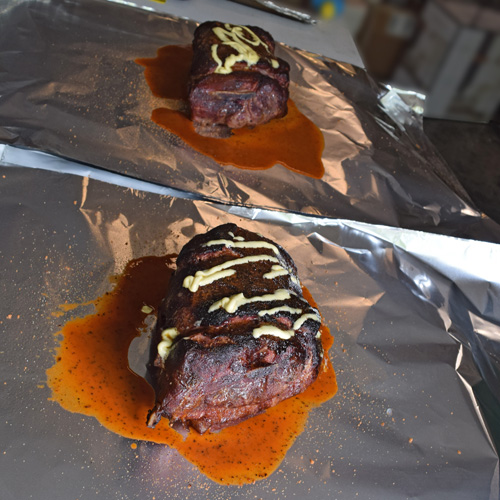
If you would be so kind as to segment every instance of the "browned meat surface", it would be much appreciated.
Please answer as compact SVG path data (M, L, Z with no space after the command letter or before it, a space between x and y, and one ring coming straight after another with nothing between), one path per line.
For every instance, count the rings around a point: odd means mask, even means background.
M195 31L193 43L193 60L190 77L189 90L189 98L191 117L198 132L204 135L219 136L226 135L232 129L255 126L286 115L287 111L289 76L289 66L287 62L274 56L274 41L269 33L257 27L251 26L238 26L216 22L207 22L200 25Z
M276 243L231 224L225 224L194 238L183 248L177 260L177 267L160 310L151 346L151 363L147 369L156 392L156 402L148 417L148 425L154 427L164 415L174 428L193 428L200 432L215 431L237 423L262 412L283 400L301 392L313 382L317 376L322 357L322 349L319 337L320 315L303 297L294 264L288 253ZM204 273L206 281L196 288L196 282Z

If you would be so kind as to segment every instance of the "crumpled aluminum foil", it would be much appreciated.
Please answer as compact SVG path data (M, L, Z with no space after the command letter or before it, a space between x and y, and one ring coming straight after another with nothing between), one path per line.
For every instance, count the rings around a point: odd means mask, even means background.
M499 227L474 208L460 184L423 134L421 120L422 97L379 86L358 68L281 44L277 51L292 64L292 96L300 109L318 124L325 136L325 177L320 181L294 175L278 165L265 172L246 172L210 162L149 121L151 110L161 105L150 93L134 58L152 57L162 45L190 43L195 23L99 0L9 0L0 6L0 142L14 147L0 145L0 326L2 332L0 402L0 490L2 499L105 498L171 498L175 499L280 498L391 499L412 498L497 499L499 495L500 315L499 245ZM142 442L133 450L131 441L109 432L91 418L67 412L50 400L44 371L52 365L57 330L73 313L57 318L51 314L64 302L79 303L94 299L109 288L109 276L118 273L131 258L175 252L196 233L230 220L277 240L292 254L304 284L311 290L336 339L331 354L340 384L337 396L311 413L307 427L274 475L253 485L227 488L211 482L169 447ZM148 345L143 338L131 345L129 360L132 369L143 375ZM89 312L84 306L74 314Z
M44 151L136 178L194 193L203 198L224 203L341 218L498 242L500 238L500 227L476 210L451 171L424 135L419 114L415 110L424 104L410 104L398 91L379 86L361 69L281 44L276 53L291 63L291 96L301 110L322 129L326 144L324 153L325 175L320 181L297 175L280 166L259 173L221 166L194 151L150 120L151 111L163 103L152 96L143 77L143 69L133 61L140 57L154 57L158 48L168 44L190 44L195 22L101 0L9 0L0 11L0 69L0 142Z
M269 0L231 0L233 1L259 9L264 11L283 16L298 21L310 24L314 24L318 21L313 18L310 14L304 11L293 9L288 6L282 4L278 4Z
M489 417L499 408L500 310L500 245L369 224L187 199L140 189L125 177L112 183L93 180L96 170L39 153L25 152L22 166L17 165L6 147L0 157L0 265L3 273L0 282L0 324L2 329L0 403L1 420L0 487L2 499L105 498L239 499L271 498L398 499L404 498L493 500L499 498L499 459L494 444L496 422ZM312 412L305 428L274 475L252 485L227 487L211 482L172 449L142 441L132 450L131 441L104 430L93 418L67 412L50 400L44 371L54 363L55 334L70 316L87 312L85 306L57 319L52 314L62 302L81 303L99 296L109 288L108 276L121 271L128 259L175 252L196 233L225 222L235 222L280 242L295 259L303 283L311 290L336 339L330 353L340 382L337 396ZM129 354L131 367L143 375L148 342L133 342Z

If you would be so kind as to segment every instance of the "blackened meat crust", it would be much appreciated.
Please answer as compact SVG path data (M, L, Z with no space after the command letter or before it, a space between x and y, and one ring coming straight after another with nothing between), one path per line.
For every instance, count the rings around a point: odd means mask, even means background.
M177 268L171 281L167 295L161 307L151 345L151 359L148 372L156 393L156 402L148 417L148 425L154 427L162 417L167 417L173 428L192 428L200 433L217 431L258 414L284 400L305 390L317 377L322 357L322 348L318 334L320 323L318 319L308 319L287 339L268 334L255 337L254 330L267 324L284 332L292 330L297 317L306 314L319 318L319 313L304 300L295 265L289 255L281 246L255 233L244 230L233 224L225 224L192 239L181 251L177 260ZM247 256L261 256L251 262L234 265L234 274L204 285L193 292L182 285L186 277ZM260 297L274 293L280 290L288 290L289 299L255 301L241 305L234 311L212 306L222 299L242 293L245 298ZM163 358L158 354L158 345L162 340L161 333L168 328L177 328L178 334L168 355ZM289 271L277 277L264 277L276 264ZM235 242L259 242L256 247L238 246ZM272 244L274 248L262 247L262 242ZM279 261L261 259L263 255Z
M214 58L213 47L217 47L216 54L220 61L225 61L227 57L237 55L237 51L230 45L223 43L214 33L213 28L225 28L226 24L211 21L201 24L195 31L193 43L193 57L189 85L189 100L192 120L197 131L202 135L215 136L227 136L231 129L256 126L287 115L287 106L290 68L287 62L274 56L275 43L270 34L260 28L253 26L247 26L264 44L251 46L260 57L259 61L251 65L244 61L237 61L229 74L216 73L217 63ZM277 67L273 67L271 60L277 61Z

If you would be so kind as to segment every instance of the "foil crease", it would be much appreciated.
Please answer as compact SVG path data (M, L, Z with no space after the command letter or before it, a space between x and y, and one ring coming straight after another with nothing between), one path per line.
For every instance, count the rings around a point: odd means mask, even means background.
M196 24L191 21L111 2L95 0L9 0L0 11L0 47L0 142L47 152L128 176L193 193L202 198L224 203L347 219L496 242L500 241L500 227L477 210L449 168L423 133L421 121L422 96L405 94L376 84L362 69L279 43L276 54L289 61L292 68L291 96L301 111L320 127L325 138L324 162L327 173L319 180L297 175L278 165L266 171L248 171L219 165L193 150L150 120L152 110L165 104L152 96L143 76L143 69L134 62L136 58L155 56L158 48L170 44L190 44Z
M164 191L155 193L120 184L93 180L94 170L38 153L25 152L33 168L8 161L5 148L0 165L0 267L2 271L0 313L2 332L0 402L1 467L0 484L3 499L34 498L164 498L180 499L231 498L281 498L390 499L413 498L495 499L499 498L498 421L491 417L499 409L500 311L499 245L360 222L288 213L183 198ZM57 331L66 320L89 311L86 305L59 317L52 314L63 303L86 303L110 289L109 276L120 271L131 258L177 252L193 235L225 222L234 222L278 241L292 254L304 285L310 289L336 339L330 353L339 381L338 395L312 412L306 427L275 473L251 486L227 487L211 482L173 450L165 446L132 441L109 432L91 418L67 412L49 399L50 391L45 385L45 370L53 365ZM143 337L129 348L130 367L144 376L148 342ZM56 172L53 166L62 164L68 173Z

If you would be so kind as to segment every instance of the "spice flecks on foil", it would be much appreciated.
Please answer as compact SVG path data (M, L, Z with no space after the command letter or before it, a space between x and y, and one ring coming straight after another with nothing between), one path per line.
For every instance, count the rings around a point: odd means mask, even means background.
M213 159L222 165L230 165L244 169L255 170L266 170L279 163L296 173L320 179L325 173L322 159L324 140L321 130L301 112L293 101L288 101L288 115L251 129L247 128L233 130L231 136L226 138L216 138L200 136L195 130L187 114L187 104L176 105L174 110L168 107L157 108L152 111L152 120L172 133L178 136L197 151ZM142 58L135 61L145 68L145 77L153 94L166 100L173 99L184 100L188 86L189 62L192 57L192 52L189 47L170 45L158 49L156 58Z
M146 416L154 401L153 390L146 380L129 369L128 352L131 343L144 326L144 319L152 311L151 307L144 308L144 302L155 305L157 311L172 269L173 256L161 257L146 257L129 262L122 274L114 279L115 288L95 301L96 313L68 321L57 335L62 336L55 358L55 364L47 370L47 383L52 391L52 398L67 410L94 417L109 430L127 438L164 444L176 449L211 479L222 484L244 484L268 477L279 465L287 452L304 428L310 410L334 396L337 389L335 374L327 354L323 358L318 378L304 393L283 402L262 414L215 434L208 433L202 436L192 432L185 438L172 429L163 420L154 430L146 426ZM326 354L334 341L327 327L323 325L321 329L324 349Z
M151 121L152 110L160 108L173 109L173 99L162 105L146 86L143 69L133 60L153 57L159 47L168 45L185 46L191 43L196 23L112 2L91 0L67 4L54 1L36 2L22 0L2 12L2 36L13 49L0 52L0 66L7 68L0 83L0 138L5 142L44 151L113 172L174 188L225 203L284 210L434 232L489 241L500 241L500 228L474 208L453 174L423 132L420 117L391 89L392 98L381 101L388 89L374 82L365 71L306 51L277 43L275 55L289 62L292 69L290 94L298 109L320 128L324 141L322 160L325 172L321 179L300 175L277 164L266 170L245 170L223 165L189 147L176 136ZM30 38L23 36L25 26L32 26Z
M488 387L499 385L481 376L499 359L497 308L500 284L491 277L486 281L469 262L489 263L493 270L500 258L498 245L346 221L174 198L96 180L93 169L82 201L82 174L72 175L40 170L63 160L24 149L31 162L20 168L10 155L0 174L0 235L0 262L4 270L0 284L0 322L2 329L0 400L2 448L2 488L13 496L52 500L53 492L46 481L53 481L72 498L94 497L97 490L109 498L143 495L185 500L225 499L232 496L248 500L258 497L292 498L307 495L334 499L405 497L411 495L441 500L443 477L448 477L447 493L458 499L498 498L498 457L481 409ZM171 447L137 439L131 440L109 431L94 418L66 411L56 402L47 400L51 390L43 386L61 337L55 335L74 310L59 318L51 315L63 303L85 303L109 291L109 275L124 270L117 264L126 252L117 246L132 247L132 258L178 252L185 241L207 227L214 227L222 222L245 223L291 249L305 285L312 292L336 340L332 349L339 386L337 395L310 413L306 426L274 473L261 481L241 487L221 485L209 479ZM141 375L148 360L148 337L135 337L128 352L129 365ZM132 308L143 321L153 320L139 309L155 305L142 294ZM108 227L116 220L128 220L128 224L116 224L111 232ZM19 476L32 478L29 482L19 482ZM486 357L474 361L472 352ZM123 350L123 339L114 348Z

